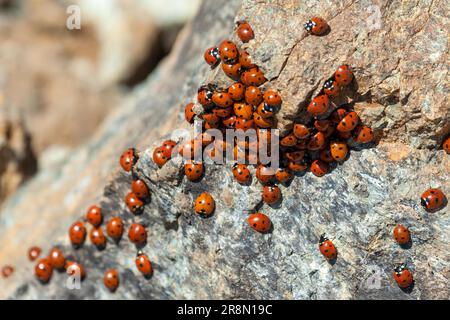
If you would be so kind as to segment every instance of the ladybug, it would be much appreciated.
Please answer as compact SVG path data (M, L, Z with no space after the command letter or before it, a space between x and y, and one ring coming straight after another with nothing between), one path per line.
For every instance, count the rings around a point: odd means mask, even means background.
M310 136L310 131L308 127L303 124L297 123L295 125L294 123L293 134L299 139L304 139Z
M256 110L259 115L263 118L269 118L274 116L275 111L275 107L269 105L264 102L261 102L258 106Z
M220 118L224 118L228 117L232 114L232 110L234 110L230 107L226 107L228 108L215 108L213 109L213 113Z
M262 102L263 98L263 96L259 88L255 86L250 86L246 88L245 93L245 101L249 104L253 106L257 106L258 105Z
M314 127L319 131L323 132L327 132L331 125L331 121L329 120L315 120L314 123Z
M274 126L274 119L269 117L265 118L262 117L259 113L255 112L253 114L254 123L260 128L270 128Z
M319 156L320 160L324 161L325 162L330 163L334 162L334 159L332 155L331 156L331 152L330 148L325 148L321 150L320 151Z
M86 229L83 222L79 221L77 221L71 225L69 229L69 238L72 244L73 245L77 247L82 245L84 243L86 236Z
M243 84L239 82L236 82L230 86L227 91L231 98L235 101L239 101L243 99L244 99L245 88Z
M171 140L165 140L162 144L161 146L163 150L164 154L165 157L170 159L172 156L172 152L174 148L175 148L177 144L175 141Z
M145 254L140 250L139 250L136 257L135 262L137 268L145 277L149 277L153 274L153 270L151 262L146 254Z
M214 126L218 125L220 122L220 117L218 117L218 115L214 113L207 113L202 115L202 119L206 121L206 123L208 123Z
M253 67L246 71L244 77L243 75L244 80L241 76L241 82L248 86L255 86L257 87L265 83L267 80L264 75L264 74L260 69L259 67Z
M270 90L265 91L263 98L265 103L270 106L277 106L281 105L282 101L281 97L277 91L269 89Z
M140 199L146 199L148 198L150 194L149 189L146 183L141 179L134 179L131 184L131 191Z
M324 257L328 260L335 260L337 256L337 250L332 242L332 241L327 238L326 238L324 234L320 235L319 246L320 251Z
M275 174L276 180L281 183L285 183L290 180L293 176L292 172L289 169L280 167L281 168L278 168Z
M347 113L346 109L342 108L339 108L332 112L332 113L330 118L333 123L337 124L344 118Z
M222 69L226 75L230 78L234 80L238 80L240 76L241 72L241 64L239 63L232 64L222 63Z
M212 100L216 105L222 108L227 108L233 105L233 100L230 94L226 92L219 91L213 93Z
M235 163L232 168L232 172L235 178L238 182L242 184L247 184L250 180L250 176L251 178L250 172L248 168L245 164L241 164Z
M200 161L200 163L190 160L184 166L184 172L188 180L193 181L198 181L202 176L204 172L204 167L202 163Z
M134 148L130 148L125 151L122 154L119 162L122 168L127 172L131 171L134 165L137 163L138 159L137 153L135 149Z
M330 149L331 155L335 161L342 161L346 159L348 152L348 147L346 143L342 142L332 142L330 145Z
M334 78L336 82L339 86L346 86L352 82L354 76L348 65L343 65L338 67L336 71L335 70Z
M109 269L105 272L103 281L105 286L112 292L116 291L117 287L118 288L120 280L119 279L119 275L116 269Z
M238 25L237 32L238 37L240 38L242 42L246 43L253 39L254 37L254 33L250 25L250 24L245 21L241 21L236 24Z
M7 278L11 276L14 272L14 268L12 266L8 265L2 267L2 276L5 278Z
M165 153L167 153L162 146L155 148L153 152L153 160L156 165L160 168L168 161L169 161L169 158L165 156Z
M130 227L128 233L129 240L133 243L137 245L141 245L145 243L147 239L147 232L143 226L141 224L137 223L133 223Z
M296 145L297 143L297 139L294 134L289 134L281 139L280 144L281 146L286 147L291 147Z
M370 127L361 125L356 127L353 133L353 138L355 142L360 143L368 143L374 140L374 135L372 130Z
M399 287L404 289L410 287L413 283L413 278L412 274L405 264L404 263L395 267L393 273L393 277Z
M336 128L338 131L343 132L348 132L354 129L359 122L359 117L356 112L352 111L351 111L340 121Z
M263 201L268 204L271 205L278 203L281 198L281 191L278 186L274 185L265 185L263 188L262 197Z
M39 247L34 246L30 248L29 247L28 253L28 257L30 261L33 261L38 258L41 253L41 249Z
M249 129L254 128L254 120L252 119L237 118L236 120L235 127L236 129L240 129L244 131L248 130Z
M125 200L125 202L129 210L134 214L141 214L144 208L144 203L135 193L131 192L130 192L126 195Z
M196 114L194 111L194 103L190 103L185 106L185 119L188 123L192 124L194 123L194 119L196 115Z
M319 17L313 17L313 18L304 23L304 26L305 30L311 34L319 36L322 35L328 31L329 27L326 21L323 19Z
M236 117L245 119L249 120L252 119L253 115L253 106L249 104L242 102L238 102L234 104L234 113L236 116Z
M274 180L275 176L275 174L274 170L270 167L265 166L261 164L257 167L256 172L256 177L260 183L264 185L269 183Z
M427 190L421 195L421 205L428 211L434 211L439 209L443 206L446 199L445 195L444 194L440 189L435 188L431 188Z
M86 215L86 219L91 225L95 227L99 226L102 222L102 212L100 207L96 205L91 205L87 210Z
M201 86L198 90L197 97L197 101L202 105L205 107L209 107L213 105L212 99L213 93L213 92L210 86L206 85L207 86Z
M48 256L48 261L51 266L55 269L56 269L60 270L64 268L65 264L65 258L62 252L59 248L55 247L53 248L52 248Z
M329 167L328 163L325 162L317 159L312 162L310 168L312 173L318 177L321 177L327 173L329 169Z
M70 261L70 260L66 262L65 267L66 272L69 276L78 275L79 275L81 281L82 280L85 278L86 274L84 267L80 264L74 261Z
M97 248L102 249L106 246L106 239L104 235L103 231L101 227L97 227L99 228L92 228L89 234L89 236L91 243L95 245Z
M445 153L450 154L450 137L449 137L444 141L443 145L443 149L447 152Z
M293 151L284 153L284 154L289 161L293 161L296 162L300 161L304 158L305 154L305 151L303 150L296 150L298 151Z
M243 50L241 50L239 56L239 62L242 68L249 69L250 69L256 66L252 63L252 59L250 55L247 51Z
M329 99L327 95L323 94L316 97L311 101L307 108L307 112L311 114L313 116L319 116L324 114L328 111L329 105Z
M260 212L249 215L247 221L250 226L250 227L259 232L264 233L270 230L271 224L269 217L262 213L261 214Z
M53 269L48 260L49 259L44 258L44 259L39 260L35 266L35 275L40 282L47 283L51 278L53 273Z
M123 231L123 222L121 218L117 217L112 217L108 222L106 226L106 231L109 237L113 238L116 242L117 241L122 237Z
M319 131L320 132L315 133L310 139L307 145L307 149L310 150L318 150L322 149L325 145L326 141L326 137L325 137L324 133Z
M410 231L405 226L401 225L398 225L394 228L393 233L393 237L398 244L402 245L406 244L410 242Z
M212 196L208 193L207 192L203 192L196 198L194 207L195 213L200 215L203 216L208 216L212 214L215 209L215 201Z
M229 40L225 40L220 44L219 48L219 52L221 60L226 64L234 63L238 58L239 57L239 53L236 44Z
M305 171L308 167L308 165L307 161L302 160L300 161L288 161L288 169L294 172L301 172Z
M207 49L206 50L204 54L204 58L207 64L211 66L212 68L216 66L220 61L220 56L219 51L217 47L211 47Z
M323 90L326 95L331 98L335 98L339 96L340 92L340 87L337 83L337 82L331 79L330 79L326 81L325 82L323 86Z
M236 116L233 115L222 119L222 124L227 128L234 128L236 123Z

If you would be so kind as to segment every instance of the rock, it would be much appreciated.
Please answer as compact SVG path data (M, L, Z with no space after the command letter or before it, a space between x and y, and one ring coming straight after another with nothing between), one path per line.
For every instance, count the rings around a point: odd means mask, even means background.
M136 88L127 102L110 115L93 138L59 165L43 170L7 203L0 217L0 242L10 244L0 248L0 263L13 264L17 269L14 277L2 281L1 298L34 299L38 298L207 299L448 299L449 261L450 252L448 248L450 223L448 206L435 213L426 213L419 204L419 196L428 186L439 187L449 196L449 156L436 147L450 131L448 100L445 90L447 18L443 16L445 2L420 0L414 7L394 1L376 1L382 17L378 30L366 8L371 2L344 1L331 4L318 1L221 1L204 1L195 19L181 33L171 54L140 87ZM371 146L352 151L349 159L320 179L309 173L296 177L288 186L281 186L284 201L276 208L261 204L261 187L254 178L250 187L235 184L229 165L207 165L204 179L199 183L186 181L175 162L158 169L151 159L153 149L176 128L189 128L183 121L183 106L194 98L199 85L212 81L223 82L223 78L203 62L203 49L226 38L237 39L233 33L234 22L244 18L250 22L256 37L247 47L270 81L264 86L280 89L284 102L278 120L282 130L288 130L293 120L304 117L304 106L340 63L348 63L355 68L356 82L349 92L348 101L353 102L363 121L376 127L381 140ZM98 251L89 243L79 250L70 248L66 233L68 226L93 203L100 203L107 218L120 215L128 227L133 220L144 224L148 232L148 242L144 249L154 263L155 273L151 279L145 280L133 265L136 249L125 237L118 245L109 242L104 251ZM32 265L26 261L26 248L33 244L48 250L54 243L85 265L88 274L79 291L64 288L65 275L56 273L50 285L43 287L32 276ZM123 201L132 177L121 172L117 163L119 154L130 145L141 150L136 172L146 181L152 191L151 201L138 217L129 213ZM407 262L414 274L415 284L411 293L400 290L391 278L392 268L398 262ZM193 200L203 191L211 192L217 202L213 217L203 220L192 211ZM254 232L245 223L248 212L256 208L267 214L273 222L273 230L265 235ZM313 13L328 19L332 31L324 37L306 36L301 25ZM334 241L338 251L336 264L328 264L318 252L318 238L324 232ZM391 232L398 222L408 226L412 233L413 245L405 250L394 243ZM116 267L121 274L121 286L113 295L100 284L104 270Z

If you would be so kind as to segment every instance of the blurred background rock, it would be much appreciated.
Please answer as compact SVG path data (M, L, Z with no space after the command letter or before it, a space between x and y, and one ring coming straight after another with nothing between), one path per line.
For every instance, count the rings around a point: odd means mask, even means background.
M115 0L60 0L0 0L0 203L24 181L35 173L38 167L61 158L73 148L81 144L90 137L107 114L122 101L129 90L143 81L165 55L169 52L180 29L195 14L200 0L141 0L137 1ZM65 21L69 15L66 11L70 5L79 5L81 12L81 30L67 30Z

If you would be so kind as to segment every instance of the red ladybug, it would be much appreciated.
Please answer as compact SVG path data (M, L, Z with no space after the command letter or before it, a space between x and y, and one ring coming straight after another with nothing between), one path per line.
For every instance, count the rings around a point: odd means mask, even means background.
M325 145L326 141L326 138L324 133L319 131L320 132L315 133L310 139L307 145L307 149L310 150L318 150L322 149Z
M337 251L332 241L325 237L324 233L320 238L319 243L319 247L320 251L324 257L328 260L335 260L337 256Z
M305 151L303 150L297 150L295 151L285 152L284 154L289 161L293 161L296 162L300 161L304 158L305 154Z
M240 63L236 63L232 64L222 63L222 69L226 75L230 78L234 80L238 80L240 76L242 70L241 69L241 65Z
M106 226L106 230L109 237L113 238L116 242L117 241L122 237L123 231L123 222L121 218L117 217L112 217L108 222Z
M148 256L144 254L141 250L139 250L136 257L135 262L137 268L145 277L149 277L153 274L153 270L151 262L148 257Z
M70 276L72 276L76 274L79 275L81 281L82 280L85 278L86 274L84 267L80 264L74 261L69 261L71 260L67 261L65 265L66 273Z
M253 106L249 104L242 102L238 102L234 104L234 112L236 116L236 117L241 118L248 120L252 119L253 115Z
M229 129L235 128L236 120L237 117L233 115L230 116L222 119L222 124L227 128L231 128Z
M125 202L129 210L134 214L141 214L144 208L144 203L135 193L131 192L130 192L126 195L125 200Z
M96 227L98 228L92 228L89 234L89 236L91 243L95 245L97 248L102 249L106 246L106 237L104 236L103 229L100 227Z
M125 151L122 154L119 162L122 168L127 172L131 171L134 165L137 163L138 159L137 153L135 149L134 148L130 148Z
M215 203L214 199L209 193L205 192L204 192L198 196L195 201L194 209L196 213L202 216L208 216L212 214L214 212L215 208Z
M213 92L212 88L208 85L204 85L206 86L201 86L198 90L197 97L197 101L202 105L205 107L209 107L213 105L212 97L213 93Z
M359 122L359 117L356 112L352 111L351 111L340 121L336 128L338 131L343 132L348 132L352 130L356 127Z
M312 173L318 177L321 177L327 173L329 169L329 164L321 160L317 160L319 159L312 161L310 169Z
M445 153L450 154L450 136L444 141L443 145L443 149L447 152Z
M329 147L325 147L324 149L320 150L320 152L319 156L320 160L325 161L323 162L331 163L335 161L332 155L331 156L331 151Z
M184 172L188 180L193 181L197 181L202 177L204 170L204 168L203 163L198 163L194 161L190 160L184 165Z
M281 105L282 101L281 97L277 91L275 90L270 89L264 92L263 98L265 103L270 106L277 106Z
M246 43L253 39L254 37L254 33L250 25L250 24L245 21L240 21L236 24L238 25L237 32L238 37L240 38L242 42Z
M270 128L274 126L274 118L269 117L263 118L259 113L255 112L254 111L253 116L254 122L257 127L262 128Z
M280 144L281 146L286 147L292 147L296 145L297 143L297 139L294 134L289 134L281 139Z
M306 31L314 35L318 36L322 35L328 31L329 27L326 21L323 19L319 17L314 17L303 24Z
M265 185L263 188L262 197L263 201L268 204L271 205L278 203L281 198L281 191L278 186L274 185Z
M237 163L233 165L232 172L235 178L239 183L244 184L248 183L251 177L250 172L247 166L243 164L239 164Z
M38 258L41 253L41 249L39 247L34 246L30 248L29 247L28 253L28 257L30 261L33 261Z
M128 233L129 240L133 243L139 245L141 245L145 243L147 239L147 232L143 226L141 224L137 223L133 223L130 227Z
M150 194L149 188L148 187L144 180L140 179L134 179L131 184L131 191L140 199L148 199Z
M72 244L77 247L82 245L84 243L86 236L86 229L83 222L79 221L77 221L71 225L69 229L69 238Z
M295 136L299 139L304 139L310 136L310 132L309 128L305 125L303 124L297 123L295 124L294 125L293 132Z
M368 143L373 141L374 139L374 134L371 128L367 126L360 125L355 128L353 134L353 138L355 142L365 144L363 143Z
M327 95L323 94L316 97L311 101L307 108L307 112L311 114L313 116L319 116L324 114L328 111L329 105L329 99Z
M331 121L326 119L324 120L315 120L314 123L314 127L319 131L323 132L327 132L329 128L331 125Z
M421 205L428 211L434 211L440 209L444 204L446 200L446 196L444 194L440 189L435 188L431 188L427 190L421 195Z
M339 86L346 86L352 82L354 76L348 65L343 65L339 67L338 67L334 75L334 78L336 82Z
M254 127L255 124L253 119L236 118L235 128L238 129L245 131Z
M215 67L220 61L220 56L219 51L217 47L211 47L207 49L204 54L204 58L208 65L212 66L210 67Z
M257 106L258 105L262 102L263 98L263 96L259 88L255 86L249 86L245 91L245 101L249 104L253 106Z
M275 111L275 107L269 105L264 102L261 102L258 106L256 110L259 115L263 118L270 118L274 116L276 109Z
M39 260L35 266L35 275L37 279L44 283L48 283L51 278L53 273L53 269L48 260L49 259L44 258L44 259Z
M243 99L244 98L245 88L243 84L239 82L236 82L230 86L227 91L231 98L235 101L239 101Z
M244 72L242 78L241 76L241 81L244 85L249 86L256 86L256 87L260 86L266 82L267 80L264 75L264 74L259 67L254 67L247 70L249 71Z
M346 143L342 142L335 141L330 144L330 149L331 155L335 161L343 161L347 158L348 152L348 147Z
M14 272L14 267L10 266L11 265L7 265L2 267L2 276L5 278L7 278L11 276Z
M399 287L404 289L410 287L413 283L413 278L412 274L405 264L400 264L394 268L393 275L393 277Z
M405 226L401 225L398 225L394 228L393 233L393 237L398 244L402 245L406 244L410 242L410 231Z
M242 68L249 69L254 67L256 66L252 63L252 59L250 55L247 51L243 50L241 50L239 56L239 62Z
M104 280L104 285L112 292L116 291L116 290L118 287L120 282L119 277L119 275L116 269L110 269L105 272L103 282Z
M249 215L247 221L250 226L250 227L259 232L264 233L270 230L271 224L269 217L262 213L261 214L260 212Z
M336 124L337 124L344 118L347 113L347 110L343 108L339 108L332 112L332 113L330 117L330 120Z
M213 103L222 108L226 108L232 106L234 102L229 93L225 92L217 91L219 92L214 92L212 97Z
M275 175L278 182L283 183L287 182L288 181L292 178L293 174L292 173L289 169L280 167L281 168L278 168Z
M258 166L256 170L256 177L260 183L264 185L269 183L274 180L275 176L275 171L270 167L265 166L261 164L261 165Z
M303 160L299 160L301 161L288 161L288 169L294 172L301 172L305 171L308 167L308 165L307 161Z
M60 270L64 268L65 264L65 258L62 252L59 248L55 247L53 247L48 256L48 261L51 266L55 269L56 269Z
M325 94L331 98L335 98L335 97L339 96L340 92L340 88L336 81L334 81L330 79L325 82L323 88Z
M175 148L177 144L175 141L171 140L166 140L162 143L161 147L163 151L163 153L165 157L170 159L172 156L172 152L174 148Z
M194 111L194 103L190 103L185 106L185 120L189 123L191 124L194 123L194 119L196 115L196 114Z
M232 41L228 40L224 40L220 45L219 47L219 51L221 60L225 63L233 63L238 59L239 53L237 47Z
M218 107L213 109L213 113L219 117L220 118L225 118L229 117L232 113L233 109L230 107L224 108Z
M156 165L161 168L168 160L169 162L169 158L164 155L167 153L162 146L159 147L155 148L153 152L153 160Z
M95 227L99 226L102 222L102 214L101 209L100 207L96 205L91 205L87 210L86 215L86 219L91 225Z
M220 117L218 117L218 115L214 113L206 113L201 116L203 120L204 120L213 127L217 127L220 122Z

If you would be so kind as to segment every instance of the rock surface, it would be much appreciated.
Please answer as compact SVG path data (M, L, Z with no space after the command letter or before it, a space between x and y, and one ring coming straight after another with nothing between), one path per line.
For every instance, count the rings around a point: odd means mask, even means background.
M448 205L436 213L427 213L419 205L420 194L429 186L439 187L450 196L450 158L438 146L450 131L448 99L448 20L445 1L417 1L414 7L399 1L336 1L332 4L319 1L221 1L204 1L195 20L183 30L172 53L120 108L110 115L89 143L42 171L10 200L0 216L0 242L9 244L0 248L0 264L13 264L18 269L12 278L1 280L1 298L171 299L175 298L338 299L450 299L450 219ZM254 180L250 186L239 186L232 178L229 166L207 165L205 178L199 183L187 182L174 162L158 170L151 160L152 149L175 129L187 126L183 123L182 106L193 98L199 85L211 81L222 82L224 78L204 64L202 57L204 48L233 36L234 22L243 18L251 22L256 38L248 44L248 49L270 81L267 85L280 90L284 101L278 120L281 129L288 129L294 119L304 117L305 104L340 63L354 66L357 82L346 99L353 102L362 120L377 129L379 140L376 145L352 152L349 159L321 179L307 173L294 179L288 187L281 186L284 201L275 209L260 203L261 186ZM153 279L145 280L134 268L135 247L124 237L118 246L110 242L103 252L88 244L76 251L69 246L66 231L71 222L82 215L89 204L100 202L106 217L120 215L126 222L139 221L148 226L148 242L144 249L156 266ZM26 261L26 249L33 244L42 246L45 252L55 243L85 265L88 275L80 290L65 289L65 274L56 274L50 285L42 286L32 276L32 264ZM137 171L152 188L152 198L141 216L134 216L127 211L123 199L129 188L130 177L119 170L117 162L119 154L130 145L142 151ZM411 292L402 292L391 279L392 265L404 261L409 264L415 275L415 286ZM205 189L215 197L217 206L214 216L202 220L193 213L192 200ZM248 212L257 207L272 219L274 226L270 233L261 235L248 228L245 221ZM328 19L332 31L324 37L306 36L301 24L313 14ZM325 232L335 242L339 253L335 265L328 264L319 253L317 246L319 235ZM407 225L412 232L413 245L406 249L398 247L391 238L392 229L398 222ZM103 272L112 266L119 269L122 281L117 293L111 294L102 285Z

